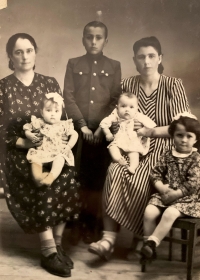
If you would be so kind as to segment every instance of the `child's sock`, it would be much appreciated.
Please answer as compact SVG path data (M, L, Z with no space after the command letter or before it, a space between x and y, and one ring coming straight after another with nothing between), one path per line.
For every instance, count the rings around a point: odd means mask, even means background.
M54 238L56 246L60 246L61 244L62 236L58 235L55 235Z
M46 240L42 240L41 243L41 252L43 256L47 257L53 253L57 253L56 246L54 239L50 239Z
M102 241L101 240L101 244L105 249L109 250L110 248L110 244L114 245L116 241L117 236L117 232L107 231L103 231L103 235L102 239L106 239ZM105 241L107 240L110 242Z
M151 235L148 239L149 240L151 240L155 242L156 243L156 247L158 247L159 246L161 241L155 236Z

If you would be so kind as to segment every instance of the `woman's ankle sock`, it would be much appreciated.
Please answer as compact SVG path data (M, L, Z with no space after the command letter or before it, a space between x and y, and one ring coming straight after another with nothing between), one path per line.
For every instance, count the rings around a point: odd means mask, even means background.
M149 236L148 240L151 240L155 242L156 243L156 247L158 247L159 246L161 241L155 236L151 235L152 236Z
M52 254L55 253L57 253L56 246L54 239L49 239L47 240L42 240L41 243L41 252L43 256L47 257Z
M62 236L58 235L55 235L54 238L56 246L62 245L61 244Z
M117 232L107 231L103 231L103 235L102 239L103 239L105 240L101 241L101 245L107 250L109 250L112 243L112 245L114 245L116 241L117 236Z

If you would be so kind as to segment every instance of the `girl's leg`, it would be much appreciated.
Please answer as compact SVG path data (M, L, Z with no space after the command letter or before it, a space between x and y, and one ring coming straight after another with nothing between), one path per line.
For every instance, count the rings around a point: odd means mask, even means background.
M154 240L155 241L157 246L160 244L160 243L168 233L172 227L173 224L176 219L185 215L180 212L180 211L173 207L168 207L163 213L162 217L159 223L156 228L152 234L149 239L152 240ZM151 238L157 237L155 239L155 240Z
M62 238L63 234L66 224L67 223L61 223L53 228L53 230L54 238L58 254L68 266L71 270L74 266L73 261L72 261L62 247L61 242L62 244Z
M50 186L57 178L60 174L64 165L65 161L64 157L62 156L58 156L60 157L56 157L56 158L52 163L51 171L50 172L41 182L42 185Z
M123 156L122 155L119 148L118 147L113 145L113 147L112 145L109 149L109 152L113 161L120 164L121 165L127 165L127 163Z
M37 186L41 186L41 184L40 183L42 179L45 179L43 178L47 175L46 173L44 177L42 164L37 163L33 162L32 164L31 162L31 171L33 178L33 179L35 182Z
M128 156L130 160L130 166L126 169L128 169L130 173L134 174L137 167L138 167L139 163L139 153L137 152L132 152L128 153Z
M39 233L39 236L41 244L41 251L42 255L41 260L41 266L46 269L49 273L60 276L64 277L68 277L71 276L71 272L69 267L59 256L57 252L55 241L53 237L53 234L52 229L47 229L49 230Z
M144 236L145 236L149 237L154 231L157 225L156 221L158 217L162 214L162 210L161 208L151 204L148 204L146 208L144 214L143 222L143 226Z

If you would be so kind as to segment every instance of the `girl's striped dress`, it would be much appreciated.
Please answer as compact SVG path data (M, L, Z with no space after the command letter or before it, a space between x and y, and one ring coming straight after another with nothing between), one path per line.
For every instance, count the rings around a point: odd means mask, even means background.
M148 202L152 189L150 185L150 181L149 176L151 168L155 165L161 154L166 149L171 149L171 139L167 138L151 138L149 153L143 157L141 159L139 166L136 170L135 174L131 175L124 166L121 166L116 163L111 163L108 169L107 175L104 187L104 203L106 214L112 218L121 225L132 231L136 234L141 235L144 210ZM140 76L136 76L125 79L122 82L122 90L125 92L133 92L138 98L139 111L148 116L154 121L155 121L158 127L169 125L173 117L182 112L190 110L184 88L180 79L164 76L166 75L161 75L159 80L158 87L150 96L146 96L145 92L140 86Z

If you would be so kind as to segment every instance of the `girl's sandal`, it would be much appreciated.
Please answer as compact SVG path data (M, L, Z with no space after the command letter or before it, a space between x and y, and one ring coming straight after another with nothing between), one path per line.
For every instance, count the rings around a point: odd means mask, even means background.
M97 255L103 259L107 261L109 260L114 250L114 246L109 240L105 239L102 239L97 242L94 242L89 245L88 251L92 253ZM105 241L109 243L110 247L108 250L101 244L104 240Z

